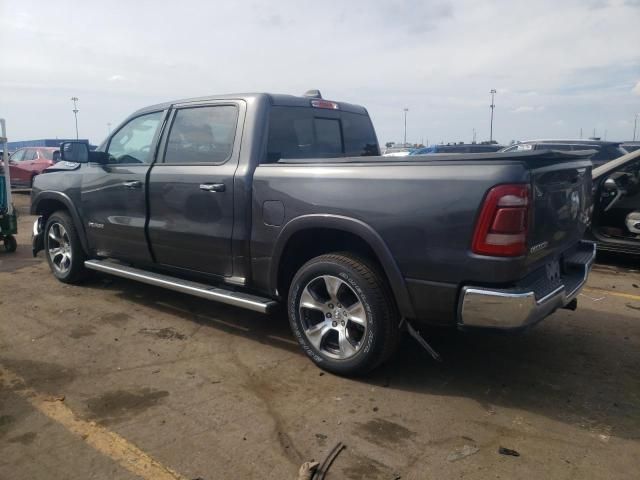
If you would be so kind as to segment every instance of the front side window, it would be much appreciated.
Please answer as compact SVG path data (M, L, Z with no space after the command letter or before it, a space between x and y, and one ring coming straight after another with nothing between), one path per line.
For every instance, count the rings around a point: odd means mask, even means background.
M107 151L109 155L109 163L122 164L151 163L152 159L152 146L153 140L162 120L163 112L155 112L134 118L122 127L111 139Z
M181 109L176 112L168 138L164 162L189 164L212 163L218 164L223 163L231 156L234 142L238 115L238 110L236 106L228 105L187 108Z

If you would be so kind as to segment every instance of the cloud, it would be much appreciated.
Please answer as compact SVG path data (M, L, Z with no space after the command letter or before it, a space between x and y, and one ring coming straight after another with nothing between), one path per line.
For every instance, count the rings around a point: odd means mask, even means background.
M537 112L542 111L546 108L543 106L520 106L512 110L513 113L520 113Z
M74 117L58 122L60 109L68 109L68 98L77 94L83 101L81 133L96 142L106 133L106 122L115 124L139 107L174 99L211 94L255 91L298 94L318 87L326 98L366 105L382 142L403 139L403 107L409 108L407 139L470 140L475 128L478 140L489 139L489 89L497 88L493 136L500 140L577 134L581 128L589 130L602 121L608 129L608 136L622 139L629 133L616 122L637 112L639 59L636 9L639 0L562 0L538 0L535 10L526 2L479 2L471 0L349 0L277 0L191 0L178 9L163 1L154 3L114 0L110 3L74 0L2 2L0 24L3 62L11 67L11 75L0 76L0 104L16 139L75 135ZM73 25L74 34L50 27L59 24ZM552 124L558 117L567 122L563 127ZM168 35L166 19L170 17L172 26ZM145 18L145 28L140 28L139 18Z
M632 93L640 96L640 81L638 81L633 89L632 88Z

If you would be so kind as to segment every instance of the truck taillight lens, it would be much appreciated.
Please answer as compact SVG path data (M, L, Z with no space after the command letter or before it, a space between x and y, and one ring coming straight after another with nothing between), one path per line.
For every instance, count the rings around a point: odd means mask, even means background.
M313 99L315 100L311 100L311 105L316 108L322 108L326 109L339 110L339 105L335 102L330 101L321 99Z
M472 250L475 254L497 256L520 256L526 252L527 234L529 211L529 187L525 184L512 184L493 187L486 196L475 229L472 244Z

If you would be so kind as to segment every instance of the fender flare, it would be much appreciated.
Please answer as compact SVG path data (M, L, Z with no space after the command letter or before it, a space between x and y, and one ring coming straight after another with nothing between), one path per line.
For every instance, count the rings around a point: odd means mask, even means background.
M38 208L41 202L45 200L54 200L63 204L69 212L79 237L81 245L85 253L89 253L85 229L80 215L76 207L70 197L61 192L55 191L40 191L32 201L30 211L31 209L31 214L40 215L38 212Z
M274 293L278 283L278 277L281 257L288 242L295 233L309 229L324 228L343 231L355 235L368 244L375 254L387 278L402 317L414 318L414 311L410 296L404 278L387 245L380 235L368 224L360 220L339 215L327 214L310 214L297 217L291 220L283 227L276 240L274 249L271 257L270 274L269 278L272 289Z

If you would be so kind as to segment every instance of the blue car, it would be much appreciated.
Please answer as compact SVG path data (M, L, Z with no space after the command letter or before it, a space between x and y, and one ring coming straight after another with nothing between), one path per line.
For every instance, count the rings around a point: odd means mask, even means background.
M432 145L427 147L419 148L411 152L409 155L418 155L442 153L489 153L498 151L503 147L496 144L449 144L447 145Z

